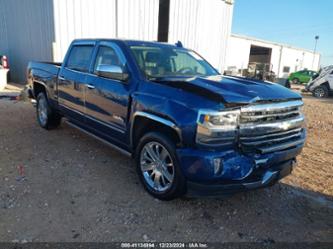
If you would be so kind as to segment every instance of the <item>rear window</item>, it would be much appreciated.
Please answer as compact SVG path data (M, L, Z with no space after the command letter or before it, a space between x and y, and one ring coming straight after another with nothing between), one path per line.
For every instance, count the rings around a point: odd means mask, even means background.
M71 50L68 58L66 67L70 69L85 72L87 72L89 68L91 56L94 48L93 46L81 45L83 46L74 46Z

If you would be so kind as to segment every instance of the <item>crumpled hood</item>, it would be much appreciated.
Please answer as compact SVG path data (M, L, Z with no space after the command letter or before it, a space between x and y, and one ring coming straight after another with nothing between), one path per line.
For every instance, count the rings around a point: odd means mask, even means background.
M301 99L302 96L278 84L272 83L265 81L261 81L236 77L218 75L216 76L186 78L172 77L167 77L154 80L154 82L181 89L185 91L205 97L217 102L221 102L231 104L247 104L256 102L271 101L284 101L294 99Z
M196 77L185 80L186 84L190 84L193 88L197 88L199 93L200 89L207 93L208 92L215 95L219 95L227 103L250 103L260 101L277 101L291 99L301 99L301 95L298 94L278 84L267 82L248 79L238 77L234 77L218 75L219 76L201 77ZM187 89L190 87L186 87Z

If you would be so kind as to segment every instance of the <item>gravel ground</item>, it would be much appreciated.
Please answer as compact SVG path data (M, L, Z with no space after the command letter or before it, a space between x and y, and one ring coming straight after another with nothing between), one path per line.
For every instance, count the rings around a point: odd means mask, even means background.
M147 194L141 186L131 160L97 141L64 124L58 129L49 132L39 128L35 120L34 110L30 103L20 101L0 99L0 241L37 242L68 241L188 241L215 242L246 241L271 243L281 241L333 241L333 190L332 186L333 156L333 100L319 100L305 97L305 110L308 119L309 137L298 166L294 172L280 183L270 188L236 195L228 199L180 199L168 202L158 201Z

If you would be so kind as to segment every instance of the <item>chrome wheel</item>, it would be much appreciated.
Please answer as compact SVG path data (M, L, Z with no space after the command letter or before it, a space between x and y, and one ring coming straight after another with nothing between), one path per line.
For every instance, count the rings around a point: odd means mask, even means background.
M145 144L141 151L140 156L140 167L145 181L150 187L159 192L163 192L169 189L172 185L174 178L175 172L174 163L170 154L166 148L161 144L157 142L150 142Z
M47 124L48 118L48 106L47 102L45 98L40 98L38 102L37 112L38 114L38 118L41 124L41 125L45 126Z
M321 98L324 97L326 93L325 94L325 90L321 87L317 87L314 91L314 95L317 97Z

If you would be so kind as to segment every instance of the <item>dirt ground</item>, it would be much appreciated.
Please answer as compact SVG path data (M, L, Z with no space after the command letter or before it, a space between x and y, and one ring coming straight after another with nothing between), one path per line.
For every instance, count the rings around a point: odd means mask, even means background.
M131 160L97 141L64 124L59 129L48 131L39 128L35 120L35 110L28 102L0 99L0 241L11 242L68 241L187 241L216 242L245 241L273 243L280 241L333 241L333 99L321 100L306 96L304 109L307 118L308 136L306 147L299 159L299 164L292 174L274 187L236 195L228 199L180 199L168 202L158 201L147 194L140 184Z

